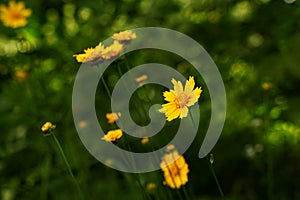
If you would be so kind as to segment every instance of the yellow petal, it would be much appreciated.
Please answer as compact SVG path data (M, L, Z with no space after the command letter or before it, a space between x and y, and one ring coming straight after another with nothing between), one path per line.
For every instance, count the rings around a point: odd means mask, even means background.
M180 81L176 81L174 78L170 81L172 82L174 86L174 90L175 94L177 94L183 91L183 87L181 82Z
M190 76L188 82L192 88L193 89L195 85L194 77L192 76Z
M163 97L164 96L166 101L173 102L176 98L176 94L175 96L174 92L170 91L171 92L167 91L163 93Z
M180 117L181 119L187 116L188 114L188 109L185 105L181 110Z

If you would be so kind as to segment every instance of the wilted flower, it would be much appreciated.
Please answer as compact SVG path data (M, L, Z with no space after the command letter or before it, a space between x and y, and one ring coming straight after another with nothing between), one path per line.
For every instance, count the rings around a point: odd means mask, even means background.
M174 79L172 79L172 82L174 86L174 90L166 91L163 94L165 98L165 100L169 102L170 103L163 104L161 109L159 111L163 113L165 113L166 116L168 121L170 121L178 117L183 118L187 116L188 114L188 107L189 107L195 104L198 100L202 91L200 86L200 88L196 87L194 90L195 84L194 77L190 76L188 81L186 81L186 84L184 90L181 82Z
M100 139L107 141L108 142L110 142L115 141L120 138L121 138L123 134L121 129L117 129L115 130L107 131L109 132Z
M16 3L16 2L12 0L13 1L9 1L9 5L7 6L1 5L0 8L0 19L3 23L5 26L15 28L22 27L26 25L27 23L27 18L31 15L32 11L30 9L26 9L25 7L25 3L24 2L20 2Z

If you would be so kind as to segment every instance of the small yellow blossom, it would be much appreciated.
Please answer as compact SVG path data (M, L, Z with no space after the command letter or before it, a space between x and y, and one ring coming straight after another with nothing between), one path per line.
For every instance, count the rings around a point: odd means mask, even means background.
M189 107L195 104L198 100L202 91L200 86L200 88L196 87L194 90L195 84L194 77L190 76L188 81L186 81L185 87L183 90L183 86L181 82L174 79L173 78L171 82L172 82L174 86L174 90L166 91L163 94L165 98L165 100L169 102L170 103L163 104L161 109L159 111L163 113L165 113L166 116L168 121L171 121L177 117L182 118L186 117L188 114L188 107Z
M141 141L142 144L145 144L149 142L149 138L145 137L147 138L142 138Z
M116 113L115 112L111 113L107 113L106 116L106 117L108 121L108 123L113 123L117 121L118 121L118 120L121 115L121 113L120 112Z
M113 39L118 41L120 42L124 41L128 41L132 40L136 38L136 34L134 32L127 30L128 31L124 31L119 33L115 33L112 37Z
M26 25L27 23L27 18L31 15L32 11L29 9L25 9L25 3L23 2L18 2L16 3L15 1L11 0L8 6L1 5L0 8L0 19L3 23L5 26L15 28L22 27Z
M174 189L177 188L177 189L184 185L188 182L188 174L189 172L188 165L185 161L184 157L181 155L179 155L178 151L175 150L175 151L165 154L160 165L161 168L164 173L164 177L165 179L164 184Z
M102 56L101 56L105 48L104 47L102 43L101 43L94 48L89 48L85 49L83 54L76 54L72 56L75 57L78 63L79 62L89 62L94 61L98 59L102 59Z
M114 41L113 44L112 44L104 49L102 53L101 52L101 57L106 60L109 60L119 55L123 50L125 46L117 41Z
M272 88L272 84L268 82L264 82L262 85L262 88L265 90L270 90Z
M135 79L136 82L139 83L140 83L148 79L148 76L147 75L144 75L140 76L136 78Z
M172 144L171 144L166 147L167 151L171 151L175 149L175 146Z
M109 132L100 139L107 141L108 142L110 142L115 141L120 138L121 138L123 134L121 129L117 129L115 130L107 131Z
M148 182L146 186L147 190L152 190L156 188L156 184L151 182L149 184Z
M42 125L41 130L43 133L47 134L52 133L50 132L54 130L56 126L54 125L50 122L46 122L46 123Z
M14 76L15 80L18 82L22 82L26 80L28 76L28 74L25 70L19 69L20 70L16 70Z

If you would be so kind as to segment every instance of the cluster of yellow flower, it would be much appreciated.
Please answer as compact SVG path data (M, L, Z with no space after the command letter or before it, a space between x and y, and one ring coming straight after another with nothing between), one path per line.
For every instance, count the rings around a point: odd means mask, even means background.
M108 133L101 138L101 139L106 141L107 142L112 142L117 140L121 138L123 134L122 130L120 129L114 129L116 130L111 130L107 132ZM107 112L106 117L108 121L108 123L114 123L120 119L118 118L122 115L121 114L120 112L116 113L114 112L112 113L108 113Z
M94 48L89 48L85 49L83 54L76 54L72 56L76 58L77 62L87 62L96 61L109 60L116 57L117 56L122 52L125 47L125 44L131 40L135 39L136 38L136 34L129 30L118 33L116 33L111 37L114 39L113 43L109 46L106 47L101 43Z
M25 26L27 23L27 18L31 15L32 11L30 9L26 9L25 6L24 2L20 2L16 3L14 0L10 0L8 6L2 5L0 5L0 20L3 22L4 26L15 28L17 28Z

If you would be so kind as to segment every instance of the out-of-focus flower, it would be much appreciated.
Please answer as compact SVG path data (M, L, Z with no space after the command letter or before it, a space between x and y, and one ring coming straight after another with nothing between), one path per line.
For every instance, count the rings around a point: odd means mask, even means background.
M14 78L17 82L22 82L26 80L28 76L28 74L25 70L19 69L15 71Z
M124 42L132 40L136 38L136 34L134 32L127 30L119 33L115 33L112 37L113 39L118 41L120 42Z
M272 84L268 82L264 82L262 85L262 88L265 90L270 90L272 88Z
M51 133L56 127L56 125L54 125L50 122L47 122L43 124L41 128L41 130L45 135L46 133L46 135Z
M164 178L165 178L164 184L174 189L177 188L177 189L184 185L188 182L188 174L189 172L188 165L182 155L179 155L178 151L174 150L173 152L168 153L164 155L160 164L160 166L164 174Z
M149 142L149 138L145 137L147 138L142 138L141 141L142 144L145 144Z
M151 182L149 184L148 182L146 186L147 190L149 190L150 191L156 188L156 184Z
M148 77L147 75L143 75L141 76L140 76L136 78L135 77L135 81L138 83L141 83L149 78Z
M108 121L108 123L113 123L117 121L118 121L118 120L121 115L121 113L120 112L116 113L115 112L111 113L107 113L106 116L106 117Z
M102 54L105 48L104 47L102 43L101 43L94 48L89 48L85 49L83 54L76 54L72 56L75 57L78 63L79 62L88 62L95 61L99 59L101 60L102 58Z
M121 42L115 41L114 40L113 44L112 44L104 49L101 55L102 58L106 60L109 60L117 56L122 52L124 48L124 44L119 43Z
M166 116L168 121L171 121L177 117L182 118L186 117L188 114L188 107L189 107L195 104L198 100L202 91L200 86L200 88L196 87L194 90L195 84L194 77L190 76L188 81L186 81L185 88L183 89L182 83L179 81L174 80L176 79L172 79L171 83L172 82L174 86L174 90L166 91L163 94L165 98L165 100L169 102L170 103L163 104L161 109L159 111L163 113L165 113Z
M32 13L31 9L26 9L25 7L25 3L23 2L16 2L12 0L13 1L9 1L9 5L8 6L2 5L0 7L0 19L3 23L5 26L15 28L22 27L26 25L27 23L27 19L31 14Z
M120 138L121 138L123 134L121 129L117 129L115 130L107 131L109 132L100 139L107 141L105 142L110 142L115 141Z

